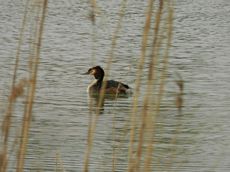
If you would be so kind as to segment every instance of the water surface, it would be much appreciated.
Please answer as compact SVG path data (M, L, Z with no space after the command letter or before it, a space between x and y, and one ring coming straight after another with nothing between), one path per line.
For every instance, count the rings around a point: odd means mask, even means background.
M171 50L169 64L169 75L166 86L166 92L163 102L163 108L157 120L157 128L154 156L154 171L213 171L224 172L230 169L229 149L230 133L229 115L230 107L229 75L230 71L230 38L229 34L230 22L230 1L224 0L206 0L194 1L185 0L176 2L175 9L173 46ZM56 171L56 163L60 158L66 171L81 171L85 152L89 120L89 100L86 89L92 78L80 75L90 67L96 64L105 67L111 46L111 38L118 21L119 2L98 2L99 12L95 27L88 18L90 7L88 3L81 1L77 3L57 1L50 1L46 21L35 103L26 163L26 171L40 170L45 171ZM111 171L113 148L117 148L118 162L117 171L125 171L127 164L128 136L125 132L128 124L132 97L124 99L107 100L104 105L104 109L99 117L95 135L93 150L91 158L90 171ZM145 18L146 2L128 1L128 3L121 31L117 41L117 46L110 73L111 78L125 82L134 88L135 76L137 69L137 62L140 55L141 39ZM14 60L24 7L21 1L13 2L9 0L3 2L0 8L0 39L1 43L0 50L0 89L1 111L3 115L14 66ZM178 116L174 103L175 95L178 89L174 81L177 73L179 72L185 81L184 106L182 116ZM19 128L22 117L22 108L19 104L15 110L12 134ZM22 59L19 74L21 78L25 76L27 63L25 55ZM15 160L12 154L10 166L10 171L15 168L14 164ZM96 35L93 39L92 33L95 28ZM123 142L115 141L121 137ZM176 142L172 141L176 137Z

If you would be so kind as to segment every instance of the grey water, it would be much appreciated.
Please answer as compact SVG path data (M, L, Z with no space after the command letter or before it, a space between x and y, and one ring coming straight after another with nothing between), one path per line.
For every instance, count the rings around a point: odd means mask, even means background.
M230 70L230 0L203 0L197 1L181 0L175 2L173 41L169 59L168 76L162 110L157 120L156 143L153 158L153 171L175 171L226 172L230 170ZM98 11L95 27L89 19L90 7L89 2L81 1L49 1L38 76L37 88L25 167L25 171L58 171L61 161L65 171L82 171L85 151L86 149L90 110L89 105L89 100L86 89L92 78L81 75L93 65L101 65L105 68L111 47L111 39L117 25L120 1L97 1ZM117 158L118 156L116 171L125 171L127 167L128 136L126 132L129 121L130 109L132 105L132 97L105 101L104 108L98 119L92 153L90 160L90 171L112 171L112 154L115 147ZM110 72L110 78L121 81L134 87L137 64L141 49L141 42L147 2L130 0L127 5ZM2 121L12 77L19 32L24 12L24 1L16 1L7 0L1 1L0 10L0 111L0 122ZM178 89L175 83L175 79L178 73L182 76L185 83L184 96L183 114L179 116L175 105L175 95ZM23 112L20 106L16 106L13 121L11 142L15 141L13 135L17 135L20 127ZM9 171L15 171L15 160L14 151L10 157ZM25 61L19 71L19 77L25 77ZM122 137L122 144L118 139Z

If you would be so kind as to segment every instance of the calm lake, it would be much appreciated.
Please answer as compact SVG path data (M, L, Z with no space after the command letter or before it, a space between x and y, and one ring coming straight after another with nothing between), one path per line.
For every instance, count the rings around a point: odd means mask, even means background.
M185 0L177 0L175 4L173 45L170 52L168 75L165 93L162 104L162 110L157 119L156 142L154 147L153 166L154 171L201 172L226 172L230 170L230 36L230 0L201 0L197 1ZM111 47L111 38L116 28L119 17L120 1L97 1L98 11L95 27L89 19L90 7L88 1L76 1L50 0L49 2L41 53L36 95L25 167L25 171L57 171L57 163L63 162L64 171L82 171L85 151L86 150L89 120L89 98L86 91L88 84L92 81L92 77L81 75L94 65L99 65L105 68ZM104 108L98 120L90 163L90 171L105 172L112 170L112 155L114 148L118 157L116 171L122 172L127 169L127 157L129 136L126 132L133 98L132 97L105 101ZM117 41L114 57L109 75L111 79L118 80L124 82L134 89L137 69L137 63L140 56L142 35L144 26L147 1L128 0L125 14ZM1 123L7 103L14 67L16 50L22 20L24 13L24 1L1 0L0 13L0 120ZM174 81L178 72L185 80L184 97L184 104L182 115L179 116L175 105L175 94L179 91ZM15 108L10 140L14 143L14 136L19 134L23 111L20 101ZM19 77L26 77L27 62L22 49L22 58L19 71ZM11 152L9 167L9 171L15 171L15 157L16 151ZM123 138L121 144L119 138Z

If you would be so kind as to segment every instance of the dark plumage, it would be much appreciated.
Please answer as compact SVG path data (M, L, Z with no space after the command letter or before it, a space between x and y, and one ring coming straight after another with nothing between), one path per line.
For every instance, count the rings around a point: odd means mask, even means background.
M106 84L105 87L105 94L116 94L116 95L120 94L127 95L129 92L130 94L130 87L127 85L121 82L115 81L113 80L103 81L104 75L104 71L100 66L96 66L91 68L85 74L93 75L94 76L96 80L89 85L88 88L88 92L91 93L100 93L100 92L102 88L103 83Z

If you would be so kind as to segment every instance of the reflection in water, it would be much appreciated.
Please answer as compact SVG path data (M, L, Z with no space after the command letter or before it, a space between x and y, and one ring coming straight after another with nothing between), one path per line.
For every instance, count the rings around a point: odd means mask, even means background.
M181 76L181 75L178 74L178 79L175 81L177 86L178 86L179 90L176 96L176 107L178 108L178 112L180 116L182 113L183 102L184 88L184 81Z
M88 96L88 103L89 111L94 114L102 114L104 110L104 104L105 98L101 98L100 95L95 95L95 94L93 95L89 93Z
M117 101L118 102L122 100L126 101L128 98L130 99L132 95L131 93L129 94L104 94L104 95L96 93L88 92L88 105L90 112L92 112L96 114L99 113L99 114L103 113L104 109L104 104L105 106L106 101L113 102L114 102L115 105Z

